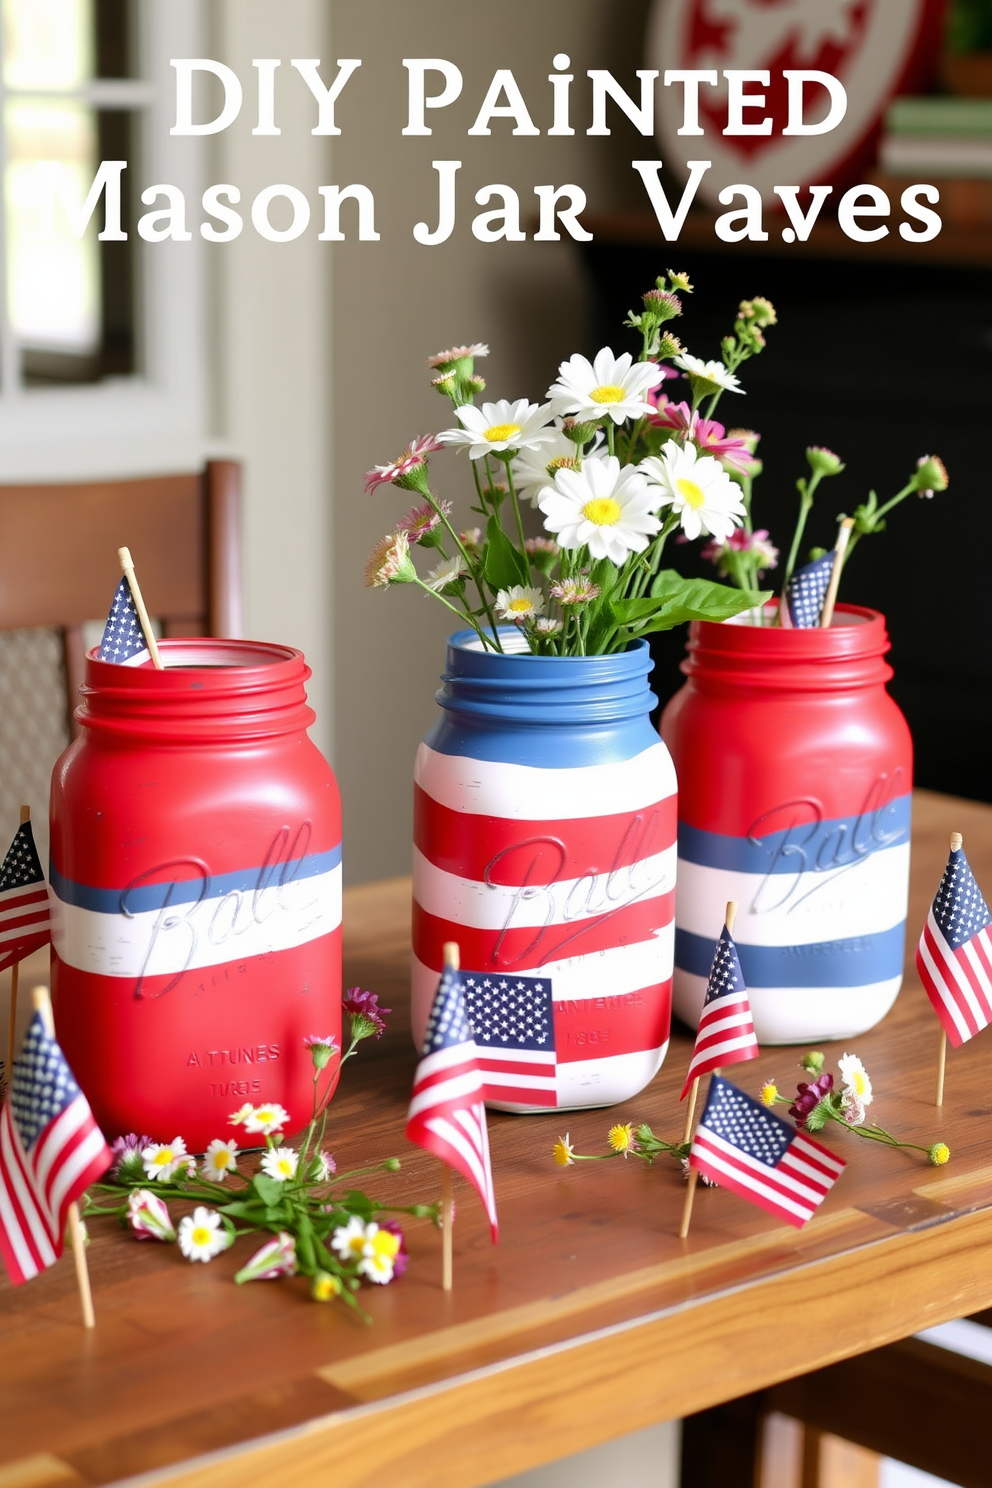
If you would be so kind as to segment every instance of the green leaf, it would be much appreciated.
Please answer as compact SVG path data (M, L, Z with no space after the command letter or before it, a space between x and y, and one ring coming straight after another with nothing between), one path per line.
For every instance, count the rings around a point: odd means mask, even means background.
M487 525L487 546L485 556L485 579L491 589L496 590L527 584L529 577L529 566L527 558L512 544L504 532L496 516L490 516Z
M263 1173L259 1173L252 1179L252 1186L262 1203L268 1207L278 1205L283 1197L284 1184Z
M720 621L762 604L771 596L771 591L748 591L702 579L685 579L672 570L663 570L653 581L651 594L642 598L613 601L611 608L616 624L628 627L634 636L670 629L692 620Z
M242 1219L252 1223L260 1223L265 1206L258 1202L238 1200L219 1206L221 1213L236 1219Z

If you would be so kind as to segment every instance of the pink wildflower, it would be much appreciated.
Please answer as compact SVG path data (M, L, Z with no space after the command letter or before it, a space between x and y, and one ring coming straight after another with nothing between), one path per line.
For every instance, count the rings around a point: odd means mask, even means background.
M443 447L432 434L412 440L404 453L395 460L386 464L376 466L365 475L364 488L367 494L371 494L382 484L391 484L408 475L426 464L426 456Z
M428 502L414 508L397 522L397 529L406 533L408 539L411 544L419 543L423 538L436 530L440 523L443 515L447 516L451 510L451 503L438 498L435 506Z

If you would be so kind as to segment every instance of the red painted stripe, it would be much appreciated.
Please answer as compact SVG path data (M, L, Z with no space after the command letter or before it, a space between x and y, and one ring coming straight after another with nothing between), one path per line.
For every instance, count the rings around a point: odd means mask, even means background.
M729 1163L740 1171L749 1174L759 1180L775 1194L788 1198L811 1213L829 1190L830 1185L821 1186L812 1181L797 1179L820 1197L809 1198L803 1194L797 1193L793 1184L778 1177L777 1171L755 1161L749 1163L744 1155L731 1154L707 1142L705 1129L699 1128L693 1140L694 1147L697 1142L704 1151ZM753 1200L760 1203L762 1198L752 1190L748 1190ZM724 1177L714 1170L718 1182L724 1183ZM787 1212L783 1209L781 1213L786 1217Z
M711 1166L708 1160L709 1153L690 1155L690 1166L695 1167L714 1179L720 1186L731 1191L775 1217L783 1220L796 1228L802 1228L815 1210L811 1205L808 1213L799 1215L779 1205L774 1199L758 1192L750 1186L732 1175L728 1175L722 1168ZM731 1160L724 1154L720 1154L727 1161ZM798 1200L798 1204L803 1204L803 1200Z
M808 1163L824 1176L828 1187L839 1177L846 1163L807 1138L799 1137L794 1142L786 1159L801 1159Z
M506 1084L486 1084L485 1091L485 1099L490 1102L500 1102L551 1108L557 1107L557 1096L554 1090L523 1088Z
M641 860L670 848L676 839L676 798L674 794L637 812L562 820L521 820L470 814L442 806L417 785L414 800L414 844L435 867L478 882L514 886L547 886L555 882L625 870Z
M590 955L622 945L645 942L672 923L674 912L674 890L666 894L630 904L591 918L543 927L527 926L499 931L467 926L429 914L414 901L413 911L413 952L423 964L441 973L444 942L458 941L463 965L479 971L529 971L567 957Z
M46 886L42 883L38 884L21 886L0 893L0 917L9 912L11 908L40 903L48 904L48 894Z
M32 1232L32 1225L46 1234L51 1241L56 1258L61 1254L61 1235L52 1236L47 1221L36 1203L33 1176L21 1160L18 1144L13 1135L9 1109L6 1105L0 1116L4 1129L0 1151L0 1182L4 1183L6 1193L13 1212L18 1231L26 1246L36 1274L44 1270L51 1263L42 1254ZM30 1209L24 1207L11 1180L11 1173L18 1174L27 1190ZM18 1284L30 1278L32 1273L22 1271L11 1250L12 1279ZM9 1160L3 1149L9 1146Z
M36 934L49 926L49 916L47 908L43 910L38 910L3 921L0 925L0 944L7 945L23 937L27 934Z
M504 1056L494 1051L490 1053L485 1045L479 1048L479 1067L485 1071L487 1075L500 1075L504 1073L516 1078L526 1075L535 1078L549 1078L554 1081L556 1065L553 1058L546 1062L530 1062L514 1060L511 1056Z
M277 1101L290 1111L289 1134L303 1129L311 1115L313 1066L303 1039L309 1034L331 1035L341 1044L340 978L341 928L304 945L187 972L173 987L169 976L148 978L142 986L146 995L136 999L134 979L93 974L65 966L53 951L52 996L60 1044L104 1134L143 1130L156 1141L168 1141L181 1131L190 1151L202 1151L211 1138L230 1130L227 1117L243 1102Z
M559 1064L637 1053L660 1048L668 1038L670 1032L672 979L633 992L630 1001L615 999L615 1005L605 1010L596 1010L596 999L554 1000L556 1054Z
M989 999L989 989L987 981L976 969L967 955L964 947L959 947L954 953L954 958L960 974L970 987L984 1016L985 1022L979 1026L986 1027L992 1014Z

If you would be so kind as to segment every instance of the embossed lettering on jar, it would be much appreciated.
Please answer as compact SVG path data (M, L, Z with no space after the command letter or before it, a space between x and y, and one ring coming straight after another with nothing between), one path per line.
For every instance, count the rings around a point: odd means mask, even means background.
M53 999L60 1041L102 1127L111 1136L134 1130L164 1141L181 1134L194 1153L227 1131L230 1114L244 1103L277 1102L288 1109L293 1131L311 1116L312 1064L302 1041L308 1033L331 1034L341 1043L341 827L338 789L329 766L306 734L314 715L306 701L307 666L298 650L259 643L198 639L161 642L165 672L108 664L88 656L83 705L76 711L83 731L54 768L51 799L51 882L54 908Z
M419 1044L439 978L445 941L459 942L468 1009L484 1067L489 1103L514 1110L604 1105L636 1095L660 1068L669 1039L675 879L675 777L667 750L649 724L651 660L644 642L610 657L565 658L483 652L471 631L449 641L439 721L418 751L415 772L413 1030ZM523 636L502 631L505 647L523 646Z
M875 1025L892 1006L901 985L908 895L912 746L906 721L884 686L893 673L883 658L890 647L882 616L870 610L841 605L830 628L791 630L736 621L692 623L684 668L688 681L665 708L661 725L679 774L679 875L674 986L674 1010L694 1027L698 1021L714 942L727 899L739 901L735 935L759 1041L767 1044L849 1038Z

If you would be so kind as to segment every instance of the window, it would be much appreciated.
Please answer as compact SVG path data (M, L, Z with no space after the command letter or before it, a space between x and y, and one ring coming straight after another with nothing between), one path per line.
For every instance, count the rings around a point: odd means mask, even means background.
M0 151L5 186L0 198L0 478L57 476L182 463L205 432L205 368L202 249L197 242L147 245L137 237L133 207L144 185L169 180L195 192L202 148L196 141L169 138L174 89L170 57L200 54L198 6L178 0L2 0L2 65L0 69ZM122 222L128 241L98 241L105 207L101 199L82 237L77 237L68 218L84 202L102 160L127 160L122 179Z

